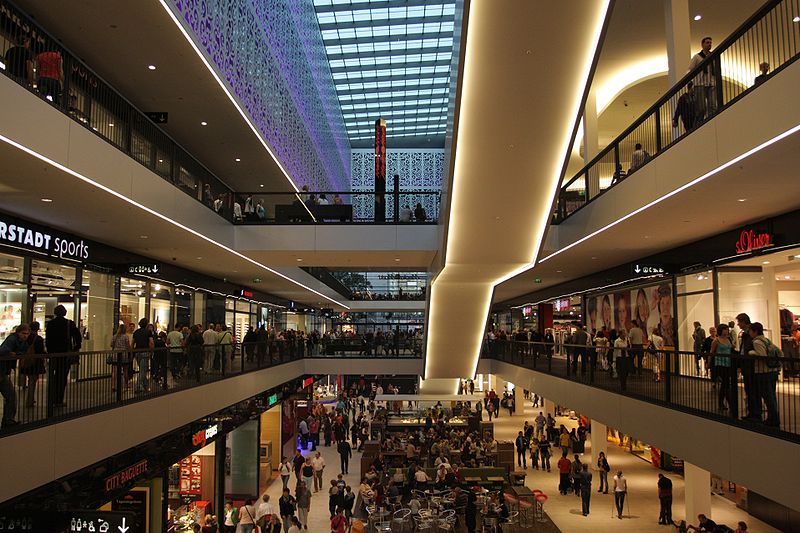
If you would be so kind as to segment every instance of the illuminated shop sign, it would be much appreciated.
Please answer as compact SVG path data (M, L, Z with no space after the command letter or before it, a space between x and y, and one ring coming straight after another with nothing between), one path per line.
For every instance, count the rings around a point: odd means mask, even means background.
M561 299L555 300L553 304L555 311L565 311L569 309L570 307L570 299L568 298L564 298L566 299Z
M64 259L70 259L82 261L89 259L89 246L83 239L51 231L36 225L0 215L0 243L44 253Z
M218 423L214 425L209 427L194 434L192 438L192 444L195 446L205 446L207 442L215 437L219 433L220 427Z
M270 407L274 405L278 402L278 399L277 394L273 394L268 397L268 406Z
M741 254L770 247L774 245L773 236L769 233L758 233L751 229L746 229L741 232L738 241L735 246L737 254Z
M314 383L314 379L315 378L312 377L304 379L302 387L305 388L313 384Z
M241 289L240 292L240 296L247 298L253 298L253 292L245 289Z
M147 472L148 466L148 459L144 459L136 463L105 478L105 491L108 492L116 489L141 476Z

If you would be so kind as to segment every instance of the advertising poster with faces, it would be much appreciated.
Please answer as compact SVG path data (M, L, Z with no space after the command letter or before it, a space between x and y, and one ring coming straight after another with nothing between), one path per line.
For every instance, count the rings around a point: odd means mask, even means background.
M665 346L674 347L676 338L675 320L673 316L673 304L672 285L669 281L656 284L629 290L615 291L587 298L587 326L589 330L601 331L605 327L608 331L622 329L629 331L633 326L633 321L636 320L647 336L654 330L663 337Z

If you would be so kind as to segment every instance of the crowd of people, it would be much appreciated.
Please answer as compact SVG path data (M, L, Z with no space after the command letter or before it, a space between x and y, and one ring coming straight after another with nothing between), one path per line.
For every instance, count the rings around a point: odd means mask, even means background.
M420 301L425 299L426 288L422 286L418 291L410 292L399 288L397 292L384 292L364 291L356 290L352 292L350 299L361 301Z
M655 326L648 331L634 318L629 329L601 329L588 331L585 325L574 324L558 343L550 331L543 335L534 330L522 329L508 334L501 328L488 331L485 337L489 353L495 355L510 352L516 356L552 359L556 352L566 356L567 367L571 374L593 380L597 371L608 372L614 379L618 379L621 391L626 391L629 377L646 377L657 382L662 381L666 363L671 351ZM777 397L778 376L786 361L780 349L765 336L763 324L752 321L746 313L740 313L735 320L712 327L707 335L699 322L695 322L692 335L697 375L710 378L718 399L718 411L731 413L737 397L739 379L743 382L746 411L737 414L743 419L773 427L780 427L780 415ZM672 361L672 373L676 369Z

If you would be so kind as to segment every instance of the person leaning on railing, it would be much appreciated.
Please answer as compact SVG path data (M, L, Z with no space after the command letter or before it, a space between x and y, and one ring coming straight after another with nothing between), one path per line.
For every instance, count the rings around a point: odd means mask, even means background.
M45 374L46 370L43 356L46 354L43 338L38 335L40 328L39 322L35 321L30 324L30 334L27 340L28 350L25 356L20 362L19 369L20 374L26 377L27 388L25 404L26 408L32 408L35 404L36 387L40 376Z
M763 400L767 413L765 424L769 426L780 427L780 418L778 408L776 392L778 373L778 369L769 365L771 341L764 336L763 324L755 322L750 325L750 335L753 340L753 350L749 351L749 355L756 355L754 364L756 400L754 403L755 411L749 414L761 421L761 404Z
M112 365L112 391L116 391L118 386L123 389L126 388L132 375L132 362L130 354L132 347L130 340L127 334L127 328L124 323L119 325L116 333L112 339L111 348L114 353L109 356L106 362Z
M0 429L5 429L20 424L16 419L16 409L17 403L16 390L10 376L11 372L15 369L18 360L12 356L24 355L28 349L27 339L31 331L27 324L21 324L15 328L14 333L8 335L0 346L0 382L0 393L5 401Z

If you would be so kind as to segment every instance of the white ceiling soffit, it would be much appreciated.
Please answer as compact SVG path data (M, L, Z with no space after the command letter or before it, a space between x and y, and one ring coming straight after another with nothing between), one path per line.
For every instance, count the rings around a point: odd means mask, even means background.
M584 0L547 4L522 0L504 1L474 0L469 8L462 86L445 265L432 284L426 352L425 380L434 379L435 388L444 388L447 379L474 375L494 286L534 262L550 217L552 203L563 169L610 1Z

